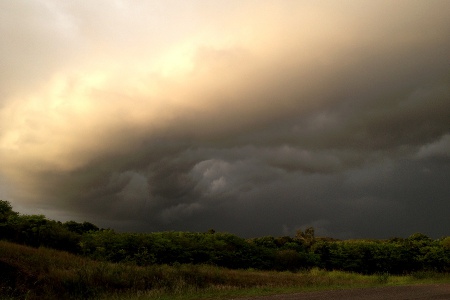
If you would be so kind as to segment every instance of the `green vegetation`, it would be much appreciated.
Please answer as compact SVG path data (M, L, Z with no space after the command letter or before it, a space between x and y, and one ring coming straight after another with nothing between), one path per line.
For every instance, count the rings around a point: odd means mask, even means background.
M387 240L339 240L315 237L314 229L299 230L295 236L274 237L270 236L251 239L244 239L228 233L217 233L212 230L204 233L182 232L162 232L143 234L117 233L109 229L100 229L93 224L86 222L80 223L72 221L63 223L47 219L41 215L24 215L14 212L9 202L0 200L0 241L0 269L0 296L7 299L87 299L91 298L118 299L221 299L238 295L249 295L306 290L423 282L450 281L450 236L434 240L418 232L407 238L395 238Z
M233 296L258 295L287 292L374 286L384 284L400 284L430 282L450 282L450 275L433 272L414 273L409 276L395 276L387 274L364 275L339 271L327 271L314 268L310 270L293 273L287 272L244 270L232 270L214 266L185 264L171 266L165 265L152 265L144 267L123 263L113 263L92 260L65 252L46 248L33 248L0 240L0 266L1 272L0 288L2 299L172 299L225 299Z

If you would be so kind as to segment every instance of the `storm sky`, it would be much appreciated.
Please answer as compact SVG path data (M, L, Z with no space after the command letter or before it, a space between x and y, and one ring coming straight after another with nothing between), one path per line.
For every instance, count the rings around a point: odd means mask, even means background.
M16 211L27 214L43 214L52 219L85 221L122 231L146 232L171 230L194 231L227 231L243 237L293 235L296 229L314 226L318 235L339 238L387 238L421 232L435 238L450 234L450 1L302 1L226 0L102 1L16 0L0 2L0 199L10 201Z

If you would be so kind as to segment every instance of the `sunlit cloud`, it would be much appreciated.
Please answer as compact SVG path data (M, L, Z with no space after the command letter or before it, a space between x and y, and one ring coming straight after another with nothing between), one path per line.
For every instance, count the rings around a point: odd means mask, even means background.
M446 13L450 8L448 2L392 1L321 1L310 3L303 1L172 1L139 3L132 1L102 1L86 4L51 1L17 1L0 3L1 11L7 12L0 20L0 63L3 67L0 77L0 195L25 211L49 212L53 217L98 220L101 226L118 226L122 230L204 229L213 227L245 234L281 233L306 224L317 224L324 233L346 236L404 234L413 219L403 218L404 231L382 228L378 231L363 223L388 210L386 224L395 224L395 215L406 202L399 194L400 190L419 185L426 192L428 179L441 182L448 167L449 103L450 90L448 56L450 52L450 24ZM437 220L449 205L439 201L449 195L447 189L436 189ZM410 171L396 184L383 181L383 176L398 174L402 168ZM412 195L411 210L418 211L424 199ZM443 234L425 219L424 228L432 234ZM258 233L250 228L251 221L262 222ZM350 210L358 210L362 218L351 216ZM306 208L297 218L291 211ZM391 167L392 173L382 173Z

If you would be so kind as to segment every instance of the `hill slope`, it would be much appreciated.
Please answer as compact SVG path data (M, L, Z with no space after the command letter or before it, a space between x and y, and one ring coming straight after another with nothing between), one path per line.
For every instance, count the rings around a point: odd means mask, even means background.
M366 275L336 271L329 272L317 269L295 273L289 272L242 270L234 270L204 265L154 265L143 267L130 264L95 261L65 252L46 248L33 248L0 240L0 299L174 299L223 299L245 295L259 295L320 289L347 288L391 284L404 284L420 282L450 282L448 274L436 273L421 273L414 276L392 276L388 274Z

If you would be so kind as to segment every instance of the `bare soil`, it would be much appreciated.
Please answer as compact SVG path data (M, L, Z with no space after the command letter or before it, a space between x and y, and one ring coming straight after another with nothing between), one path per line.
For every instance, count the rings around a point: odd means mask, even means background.
M450 300L450 284L428 284L424 285L394 286L388 287L366 288L357 289L309 292L281 295L266 296L247 298L239 298L235 300L327 300L338 299L361 300L376 300L380 299L387 300L401 300L412 299L435 300Z

